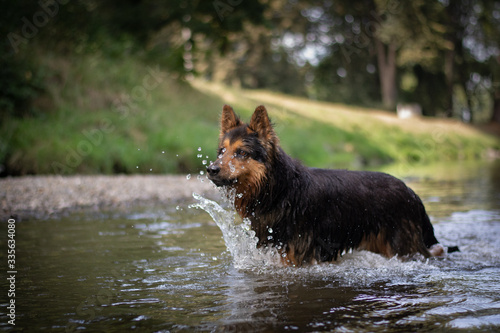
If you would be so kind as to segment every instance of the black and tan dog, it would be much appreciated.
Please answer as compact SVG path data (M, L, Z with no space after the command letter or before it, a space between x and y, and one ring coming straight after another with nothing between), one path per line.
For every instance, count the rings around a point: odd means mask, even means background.
M243 123L229 105L223 108L217 160L207 167L208 178L216 185L235 190L234 206L241 217L249 219L258 239L258 247L275 246L283 256L283 263L287 265L300 266L304 264L336 260L343 252L353 249L363 249L390 256L409 256L419 253L426 257L443 255L445 251L434 235L433 227L419 197L401 181L387 174L376 172L317 169L303 166L300 162L289 157L281 148L264 106L257 107L249 124Z

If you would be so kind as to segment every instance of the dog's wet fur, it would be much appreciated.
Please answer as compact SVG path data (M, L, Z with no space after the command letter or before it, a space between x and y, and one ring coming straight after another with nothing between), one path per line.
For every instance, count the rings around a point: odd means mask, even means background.
M256 232L259 247L273 246L282 254L284 265L300 266L305 264L336 261L343 253L354 249L371 251L389 257L410 257L418 253L427 258L433 256L443 256L447 250L438 243L431 223L420 198L400 180L387 174L378 172L335 170L309 168L287 155L282 149L264 106L257 107L249 124L243 123L230 106L225 105L222 113L217 160L207 167L208 177L214 184L233 191L235 208L240 216L251 220L251 228Z

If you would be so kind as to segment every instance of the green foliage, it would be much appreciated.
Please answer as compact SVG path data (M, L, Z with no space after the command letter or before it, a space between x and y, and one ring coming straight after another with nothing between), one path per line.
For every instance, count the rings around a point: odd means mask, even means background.
M399 95L397 102L416 102L422 105L425 115L444 114L458 116L462 108L469 108L476 116L493 107L492 97L498 99L498 62L500 15L500 3L491 0L423 1L349 0L305 2L273 0L245 1L196 1L175 0L160 2L151 0L55 1L37 1L19 0L5 3L0 14L0 34L7 37L0 47L0 111L4 114L28 115L44 111L37 103L47 89L44 68L40 68L33 53L40 46L59 54L99 54L105 58L119 60L132 56L165 67L179 75L196 74L244 87L267 89L300 95L308 94L311 98L351 104L377 106L381 104L381 80L394 68L400 78L408 78L410 73L416 82L411 86L388 80ZM382 42L386 48L390 45L397 49L396 59L388 66L381 66L382 57L376 41ZM457 85L465 98L457 104Z
M216 151L219 110L223 102L218 99L200 94L188 85L171 78L166 71L155 72L160 81L156 87L151 73L156 69L133 58L119 62L112 59L103 59L85 55L72 58L76 66L69 66L63 58L49 56L43 59L44 65L51 70L52 85L50 91L57 104L54 110L43 117L8 118L2 123L0 139L4 144L1 158L6 172L11 174L54 173L70 174L77 173L135 173L140 172L167 173L188 171L193 172L202 168L201 160L197 158L197 147L203 147L204 156Z
M153 0L127 1L108 0L99 2L70 1L52 8L54 16L41 7L48 3L22 0L7 3L0 13L0 34L8 37L0 47L0 174L56 173L69 174L77 173L196 172L204 167L200 160L213 158L217 143L218 119L221 106L229 101L224 93L217 96L203 93L180 79L188 72L210 76L226 64L231 68L224 79L228 84L239 83L244 87L261 88L301 95L307 93L316 98L344 103L375 106L380 101L374 50L365 30L377 2L369 1L367 7L344 1L335 2L325 1L323 13L332 14L318 19L304 14L303 8L291 2L269 1L218 1L192 2L181 0L159 3ZM441 159L474 158L492 144L483 138L447 134L439 144L429 144L425 134L413 135L397 128L360 126L345 127L342 123L303 113L298 116L286 110L278 127L285 149L308 165L320 167L361 167L392 162L425 163ZM428 115L447 107L449 96L441 58L449 45L426 52L430 45L439 46L444 36L439 21L444 20L443 3L439 2L429 7L421 1L403 6L415 6L420 14L431 8L432 16L422 20L433 24L429 28L417 22L408 10L395 17L380 17L391 28L402 24L401 18L411 19L415 29L382 29L380 37L386 42L393 38L405 41L404 50L419 50L403 54L398 61L415 82L406 83L400 99L420 102ZM295 57L308 43L297 43L295 53L284 47L279 37L286 32L318 43L326 28L344 45L327 40L331 48L317 68L307 63L297 64ZM490 59L489 65L477 66L479 61L467 52L462 52L464 63L480 73L481 91L496 87L488 73L496 63ZM484 9L477 13L485 21L476 26L475 36L479 36L484 28L488 49L495 50L493 37L498 29L497 20ZM485 0L479 3L492 11L500 11L500 7ZM470 102L468 87L463 87L463 100ZM188 68L187 63L196 61L203 66ZM347 58L344 47L350 42L352 47ZM252 110L248 107L241 112L249 117ZM245 94L240 93L235 100L245 100ZM459 72L468 73L469 67L464 66Z
M54 102L54 110L37 117L7 117L0 127L0 160L6 174L145 173L196 173L204 169L203 161L215 160L221 106L226 103L227 89L223 89L220 96L197 89L183 81L173 78L168 72L143 62L137 56L120 60L93 55L72 56L71 61L52 54L47 54L39 60L48 73L47 78L51 83L49 92ZM500 149L482 136L464 136L451 130L443 132L438 141L429 138L429 131L417 134L378 122L373 122L366 111L343 111L338 116L334 113L312 118L317 105L300 99L297 103L311 103L303 107L309 111L299 115L279 105L290 101L290 96L282 96L274 102L266 102L273 118L283 147L290 155L301 160L308 166L338 168L365 168L393 162L415 164L429 163L434 161L478 158L488 147ZM236 92L234 107L243 119L248 119L258 102L244 103L246 92ZM155 76L159 84L153 85Z
M22 117L28 115L34 115L42 111L35 103L36 99L42 95L45 89L44 82L44 73L43 68L37 68L31 59L19 59L10 54L0 54L0 119L9 116Z
M282 146L289 154L302 161L309 166L332 168L359 168L389 163L394 160L388 152L374 144L365 136L320 122L301 118L294 118L288 122L285 127L279 127L278 133L280 137Z
M349 61L344 58L339 48L334 54L324 59L315 69L315 80L312 90L317 99L322 100L353 105L366 106L376 106L380 104L380 87L375 70L376 59L365 54L367 50L359 50L358 54L355 53L349 56ZM363 86L363 90L358 88Z

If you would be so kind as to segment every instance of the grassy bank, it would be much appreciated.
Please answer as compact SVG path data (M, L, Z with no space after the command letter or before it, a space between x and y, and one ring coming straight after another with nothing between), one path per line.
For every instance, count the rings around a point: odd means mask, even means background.
M50 81L51 110L35 117L8 120L2 124L2 141L6 143L1 153L2 161L8 172L16 174L35 173L39 174L56 173L68 174L79 173L157 173L186 171L202 163L197 159L198 147L206 147L207 151L215 151L216 145L218 113L207 111L220 109L221 100L201 93L157 67L146 65L136 59L112 60L96 56L83 56L69 60L53 55L42 58L42 65L47 68L48 74L45 79Z
M184 82L155 65L148 65L136 58L112 59L96 55L83 55L67 58L52 54L41 54L38 58L44 70L49 89L47 96L37 101L45 111L35 116L2 120L0 139L0 162L6 174L145 173L195 173L203 168L202 160L214 159L219 125L218 119L223 103L231 104L241 116L248 119L256 105L265 104L274 121L284 149L310 166L342 168L358 168L393 163L421 164L444 160L476 159L484 157L488 151L500 149L498 138L492 137L456 121L439 119L399 120L392 114L380 111L319 102L263 91L246 91L196 80L191 83Z
M250 116L254 107L259 104L265 104L274 120L284 148L294 156L302 160L309 165L324 167L349 167L360 168L392 163L401 164L428 164L436 162L481 159L496 154L500 148L500 141L498 137L489 135L474 127L452 119L427 118L404 120L397 118L396 114L375 109L362 108L310 100L267 91L231 89L225 86L195 80L192 85L204 93L222 98L243 110L246 116Z

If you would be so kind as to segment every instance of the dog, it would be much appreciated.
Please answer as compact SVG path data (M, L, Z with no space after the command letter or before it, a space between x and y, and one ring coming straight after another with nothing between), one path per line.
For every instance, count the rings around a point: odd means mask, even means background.
M234 206L239 215L250 220L251 229L255 231L259 247L275 247L281 255L283 264L289 266L299 266L316 263L336 261L343 253L354 249L371 251L390 258L396 255L404 258L419 254L426 258L445 255L446 249L438 243L431 223L421 199L402 181L388 174L377 172L321 169L308 167L284 153L264 106L257 106L249 124L243 123L230 106L224 105L222 113L217 159L207 167L207 176L217 186L233 192Z

